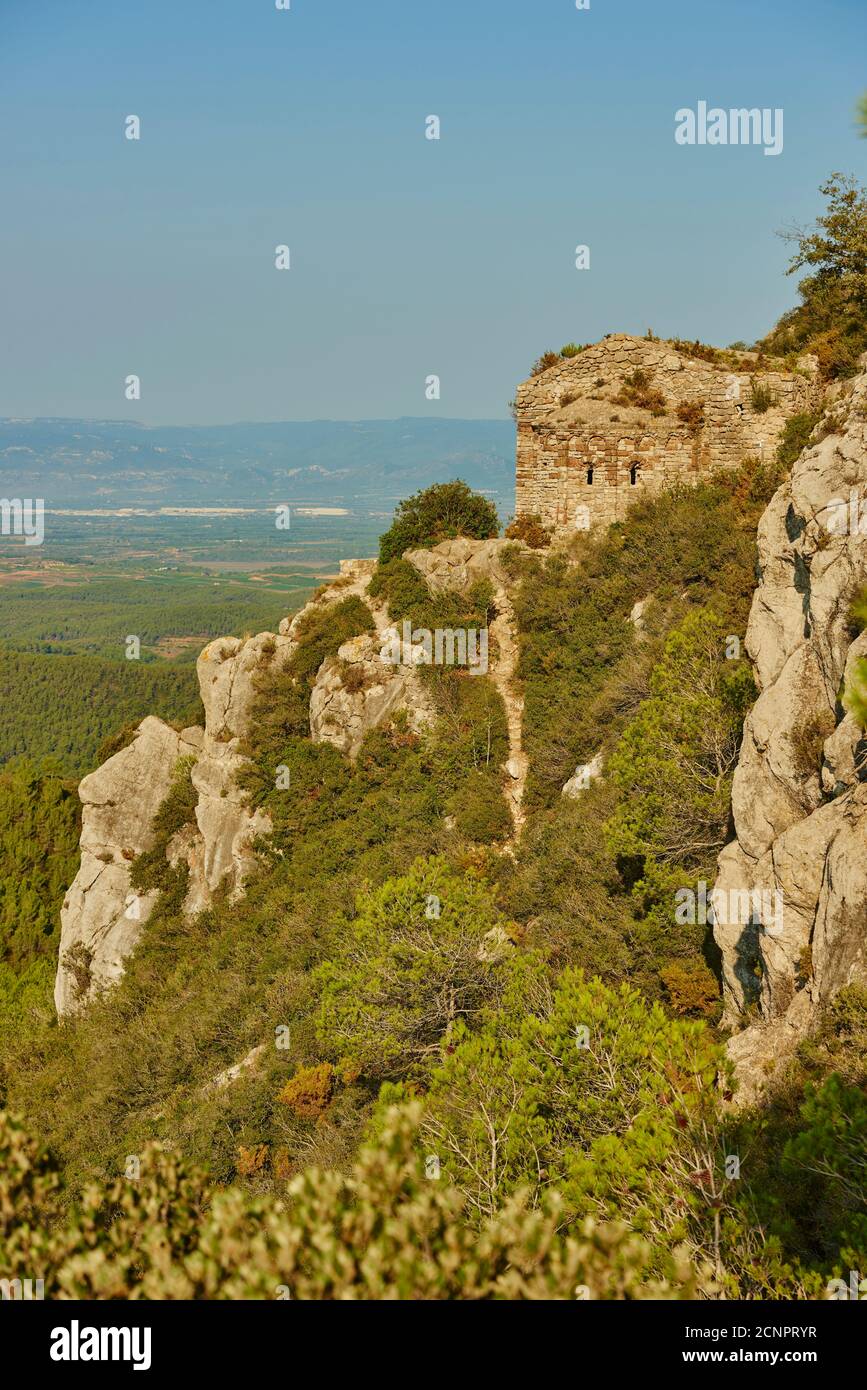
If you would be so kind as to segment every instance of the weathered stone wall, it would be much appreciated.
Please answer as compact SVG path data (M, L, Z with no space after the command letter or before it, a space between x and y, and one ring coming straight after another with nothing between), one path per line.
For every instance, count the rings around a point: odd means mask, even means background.
M819 395L813 358L802 358L797 373L781 370L734 370L685 355L666 343L617 334L610 337L521 384L516 395L517 443L516 515L537 514L560 534L621 519L642 488L657 491L679 480L694 480L720 467L735 467L746 457L772 458L787 418L812 408ZM650 387L664 396L663 414L653 415L649 409L615 400L629 377L638 370L645 372ZM677 417L678 406L701 404L705 421L696 432ZM751 400L754 386L769 389L774 402L762 413ZM738 368L755 362L752 354L736 354Z

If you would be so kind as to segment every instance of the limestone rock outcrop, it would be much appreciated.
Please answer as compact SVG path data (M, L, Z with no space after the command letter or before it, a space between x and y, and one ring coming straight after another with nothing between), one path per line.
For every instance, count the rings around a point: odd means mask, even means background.
M124 960L135 945L153 905L154 893L140 897L131 891L130 872L133 860L152 845L151 826L154 816L169 790L174 769L180 757L198 756L204 733L199 727L177 732L157 718L149 717L142 722L131 743L82 780L78 791L82 802L81 863L62 907L60 953L55 988L55 1004L60 1015L75 1011L90 996L121 978Z
M480 540L461 537L445 541L429 549L407 551L404 556L423 576L432 592L465 591L475 580L483 578L490 580L496 586L508 585L508 574L503 563L503 552L513 549L521 543L495 538Z
M600 749L594 756L589 763L577 766L573 774L562 787L561 796L571 799L576 799L583 791L587 789L592 781L602 777L604 765L604 756Z
M401 642L396 630L392 628L378 636L360 635L342 644L335 657L326 658L319 671L310 699L310 729L313 742L329 742L354 760L366 735L399 709L407 710L409 726L415 732L433 719L433 713L417 675L418 656L411 646Z
M837 405L831 433L804 451L767 508L759 525L759 579L745 638L760 694L747 720L733 787L732 814L737 838L721 853L714 899L714 934L723 955L726 1020L735 1028L757 1013L759 1019L729 1042L746 1100L755 1096L812 1023L816 1009L846 984L867 977L867 777L863 731L842 700L856 662L867 653L867 637L854 635L851 602L867 584L867 531L860 533L858 500L867 497L867 372L861 373Z
M235 638L221 638L207 645L196 662L205 720L201 751L190 776L197 795L196 816L198 835L190 838L181 850L189 868L189 886L184 906L187 912L201 911L209 905L218 886L227 886L233 895L239 894L254 862L253 842L271 830L270 818L258 811L251 814L236 779L245 761L240 749L256 696L255 677L270 665L286 665L298 643L290 636L261 633L245 641Z
M255 841L271 832L269 816L249 808L237 778L244 765L243 742L249 726L259 672L287 665L299 644L299 633L307 614L357 595L367 604L377 636L352 639L320 669L311 707L312 737L327 739L353 757L365 734L404 705L415 728L431 716L411 664L389 665L380 655L392 633L386 607L366 596L375 560L342 561L340 577L273 633L261 633L246 640L228 637L211 641L198 658L197 673L205 717L204 726L177 732L156 718L145 718L130 744L81 781L79 792L83 805L80 868L63 904L55 1000L59 1016L74 1012L105 987L117 982L151 912L157 894L134 895L130 882L131 862L153 846L152 820L169 791L180 758L191 758L190 778L196 795L195 820L174 835L166 850L170 864L186 863L189 873L184 910L191 914L209 907L218 888L238 897L255 862Z

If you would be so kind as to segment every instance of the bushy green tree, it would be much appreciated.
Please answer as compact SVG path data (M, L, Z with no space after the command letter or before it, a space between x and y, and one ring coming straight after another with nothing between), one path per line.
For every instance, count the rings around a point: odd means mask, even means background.
M840 1248L844 1260L862 1261L867 1250L867 1099L862 1086L847 1085L840 1076L832 1074L819 1088L809 1087L801 1109L801 1128L783 1150L783 1171L790 1176L806 1182L811 1209L820 1211L828 1234Z
M463 1031L434 1074L428 1098L424 1139L480 1217L489 1216L518 1188L529 1181L537 1201L550 1186L562 1193L566 1219L615 1214L649 1237L662 1258L687 1237L706 1253L714 1248L716 1215L724 1200L723 1149L717 1080L725 1068L723 1053L703 1024L670 1020L659 1005L650 1005L631 985L613 989L570 968L547 997L542 979L528 980L529 963L517 977L523 997L536 995L536 1008L521 1012L516 989L476 1034Z
M698 876L712 877L715 857L726 841L731 782L739 750L743 718L755 693L751 672L745 662L726 659L726 634L719 619L709 609L692 612L666 640L663 656L650 675L650 697L641 704L609 762L608 769L622 797L606 827L606 835L626 877L649 913L657 910L660 936L674 939L673 896L677 886L694 884Z
M401 1077L432 1058L461 1022L475 1023L483 1009L494 1001L504 984L503 958L509 951L507 924L495 905L490 887L473 875L453 872L442 858L417 861L406 875L386 881L379 889L358 897L356 916L335 933L334 952L314 973L321 1000L316 1024L323 1047L352 1062L364 1076L374 1078Z
M444 540L461 536L480 539L495 537L499 534L499 520L495 506L488 499L472 491L464 481L456 480L448 483L436 484L420 491L399 504L394 522L380 539L380 562L384 563L403 554L407 549L430 547Z
M504 797L500 776L492 768L468 769L461 784L449 802L450 811L454 816L458 830L469 839L480 844L489 844L509 839L513 833L513 821Z
M867 191L851 176L836 172L819 188L828 203L812 229L800 229L782 234L797 245L787 273L808 269L809 273L799 282L800 305L784 315L762 344L770 352L809 351L816 354L826 377L848 377L856 370L858 356L867 348Z
M777 462L789 470L808 444L812 433L821 418L821 412L802 412L790 417L786 420L776 453Z
M634 720L628 725L607 769L627 798L608 824L619 855L643 861L651 857L664 864L701 865L725 844L729 783L737 758L744 714L755 693L751 673L744 663L726 660L726 635L719 620L707 609L690 614L667 638L662 659L650 674L650 697L642 703Z

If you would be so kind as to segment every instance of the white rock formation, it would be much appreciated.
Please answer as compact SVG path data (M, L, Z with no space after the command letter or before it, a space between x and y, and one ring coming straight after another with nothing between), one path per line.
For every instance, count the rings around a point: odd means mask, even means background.
M576 799L583 791L587 789L592 781L601 777L603 772L604 760L603 754L599 750L588 764L576 766L575 771L562 788L561 795L571 799Z
M82 780L78 791L83 805L80 868L66 896L61 913L61 938L54 999L59 1015L75 1011L91 995L121 978L123 961L135 945L153 905L155 893L138 897L130 887L131 862L152 844L150 823L169 790L178 759L199 754L204 734L198 727L178 733L160 720L149 716L142 722L131 743Z
M414 649L401 641L393 628L377 636L364 635L352 638L342 644L335 657L326 658L319 670L310 701L310 729L313 742L329 742L354 760L366 735L399 709L407 709L410 729L417 731L433 720L433 712L417 674L420 648ZM389 658L398 653L401 659L395 662Z
M234 896L239 894L254 862L253 843L271 830L270 819L259 811L250 814L236 780L245 760L240 750L256 695L255 676L271 664L286 665L297 644L291 636L262 633L250 639L223 638L209 644L198 658L197 673L206 718L201 753L190 775L197 794L196 819L199 833L180 847L190 869L185 911L196 913L209 905L217 887L227 885Z
M747 720L734 784L732 810L737 839L721 853L716 891L729 894L713 928L723 959L726 1020L735 1027L744 1021L747 1006L756 1005L762 1022L735 1034L729 1045L741 1080L741 1098L753 1098L810 1025L817 1007L852 980L867 978L867 791L862 730L840 702L848 673L867 650L867 637L852 638L851 601L867 583L867 535L839 525L841 499L867 498L867 372L856 378L838 410L844 421L837 431L804 452L762 516L758 534L760 579L752 606L746 640L760 694ZM752 893L750 920L734 906L737 894Z
M117 981L151 911L157 894L134 895L129 881L132 861L153 845L152 821L169 790L179 758L192 757L191 779L197 795L194 825L184 827L170 842L166 855L171 864L186 862L189 872L184 910L192 914L209 906L218 887L238 897L255 862L255 841L272 829L268 815L250 811L236 779L245 762L242 749L256 695L256 676L272 665L285 666L297 648L299 627L307 613L357 595L367 601L378 637L353 639L322 665L310 714L314 737L327 738L353 756L364 735L404 703L416 728L430 715L412 667L390 666L379 658L389 621L386 608L365 596L376 561L354 560L341 563L341 577L292 618L281 621L279 634L261 633L249 639L221 638L209 643L196 663L206 726L177 732L151 716L143 721L130 744L82 781L79 791L83 806L80 868L64 902L55 1000L59 1016L73 1012L102 988ZM359 667L365 689L349 691L340 680L344 662Z
M644 598L635 602L630 612L629 620L632 624L638 633L643 633L646 628L646 623L645 612L650 602L650 598Z
M263 1043L250 1049L240 1061L223 1070L210 1080L202 1089L205 1094L226 1089L248 1070L256 1068L266 1049Z
M404 556L425 578L432 592L465 591L476 579L487 578L497 585L506 586L510 580L502 562L503 550L512 550L522 543L501 539L477 540L462 537L442 542L432 548L405 552Z

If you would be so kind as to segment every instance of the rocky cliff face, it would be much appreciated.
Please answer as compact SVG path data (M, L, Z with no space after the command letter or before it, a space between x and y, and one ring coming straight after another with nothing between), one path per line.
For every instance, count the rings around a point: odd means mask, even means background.
M197 671L205 718L205 727L188 729L179 734L157 718L145 718L131 743L82 781L78 791L83 804L80 868L63 904L55 1002L60 1016L72 1012L123 974L123 961L136 944L158 895L135 895L130 884L131 861L153 845L152 818L169 791L179 758L192 757L191 779L197 796L196 824L178 833L167 849L171 863L187 862L189 874L184 910L191 914L208 907L219 885L238 895L254 862L253 842L271 829L268 816L249 810L235 779L245 760L240 750L255 697L255 675L267 665L286 665L298 645L297 628L305 610L282 623L279 634L262 633L247 640L224 638L211 642L198 657ZM366 590L374 562L358 562L345 566L341 580L315 602L327 604Z
M310 730L313 741L328 741L353 758L366 735L400 710L406 710L411 728L420 729L434 717L415 668L423 653L402 642L384 604L367 594L375 560L342 561L340 577L296 616L282 620L278 634L262 633L249 639L223 638L211 642L199 656L197 671L205 716L205 726L177 732L155 717L143 720L132 742L83 780L78 790L83 804L80 869L64 901L55 1000L59 1015L70 1014L123 974L123 961L134 948L156 900L156 893L136 895L130 884L131 863L154 844L152 820L169 791L180 758L192 759L191 778L196 795L195 824L183 828L169 843L166 856L171 864L186 863L189 871L184 911L192 914L208 907L218 886L240 895L255 860L254 841L272 829L267 815L249 810L236 778L245 761L241 749L256 694L255 675L266 667L286 666L298 646L300 625L308 611L359 597L370 611L374 634L353 637L322 663L311 695ZM520 825L520 799L526 767L520 747L520 705L510 688L518 653L500 558L503 542L456 541L408 556L434 588L462 587L483 574L494 581L499 609L494 645L497 656L490 675L506 697L512 752L507 766L515 827Z
M262 633L246 642L226 638L210 644L199 657L198 672L206 725L177 732L157 718L146 717L129 744L81 782L78 792L83 805L80 868L63 904L55 1002L60 1016L72 1012L123 974L123 962L137 942L158 894L134 894L129 878L133 860L153 846L152 820L168 793L180 758L192 759L191 779L197 795L196 824L177 833L166 851L171 863L187 862L189 873L185 912L197 912L208 906L217 887L227 882L232 892L238 893L253 862L252 842L271 828L267 817L248 811L234 778L244 761L239 749L254 695L253 676L272 644L282 644L271 659L289 659L292 640Z
M737 838L721 853L714 897L714 935L722 952L727 1022L740 1028L729 1044L746 1100L755 1097L810 1026L818 1007L846 984L867 976L867 771L863 731L842 701L856 661L867 652L867 636L856 636L851 620L851 603L867 583L867 532L859 534L858 511L867 496L867 370L848 385L828 419L834 431L804 452L768 507L759 526L759 578L745 638L760 694L747 720L733 788L733 819Z
M342 564L343 578L354 575L353 584L331 590L336 600L355 594L363 598L371 612L375 634L359 635L342 644L335 657L326 658L318 672L310 703L310 731L313 742L330 742L354 760L367 733L381 724L393 713L403 709L408 710L410 727L418 731L433 716L416 675L412 652L400 649L398 662L388 660L397 634L391 625L386 605L370 596L367 591L375 565L375 561L349 561Z
M173 770L180 757L198 755L204 734L200 727L177 732L157 719L148 717L140 725L133 742L80 782L79 795L83 805L80 868L62 906L60 955L55 988L55 1002L59 1014L71 1013L83 1000L121 977L124 959L135 944L152 907L155 893L140 898L131 890L130 871L133 860L151 845L151 822L170 788Z

